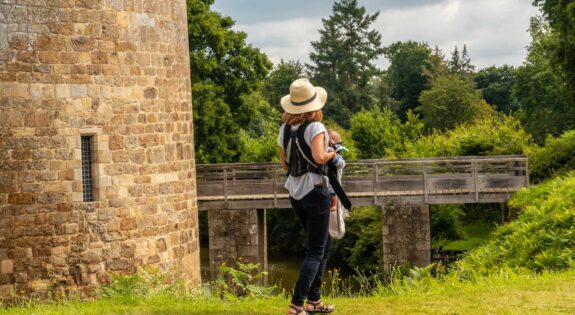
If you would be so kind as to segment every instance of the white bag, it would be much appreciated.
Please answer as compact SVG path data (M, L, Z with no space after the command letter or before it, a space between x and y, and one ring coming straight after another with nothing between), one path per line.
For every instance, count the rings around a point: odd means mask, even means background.
M345 233L345 224L344 220L349 216L349 211L342 206L338 199L338 205L335 211L330 211L329 228L329 233L332 238L337 239L342 239Z

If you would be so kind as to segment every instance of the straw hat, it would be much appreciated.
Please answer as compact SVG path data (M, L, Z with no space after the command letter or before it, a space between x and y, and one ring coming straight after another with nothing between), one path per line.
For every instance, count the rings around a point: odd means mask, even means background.
M301 78L292 82L290 86L290 94L281 98L281 105L285 112L292 114L300 114L315 111L320 109L325 105L327 98L327 92L322 87L314 87L307 78Z

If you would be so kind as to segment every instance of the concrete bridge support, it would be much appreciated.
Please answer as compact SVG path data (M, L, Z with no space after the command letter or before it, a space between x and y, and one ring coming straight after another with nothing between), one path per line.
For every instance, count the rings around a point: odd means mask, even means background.
M395 266L402 265L422 267L431 263L431 243L430 216L429 205L405 205L398 204L382 207L383 225L383 244L384 266Z
M216 279L219 272L219 267L223 263L229 266L234 266L235 260L241 257L244 263L258 263L263 269L263 271L268 271L267 253L266 218L266 209L261 210L209 210L208 215L209 245L210 275L212 281ZM266 275L262 284L267 285L268 279Z

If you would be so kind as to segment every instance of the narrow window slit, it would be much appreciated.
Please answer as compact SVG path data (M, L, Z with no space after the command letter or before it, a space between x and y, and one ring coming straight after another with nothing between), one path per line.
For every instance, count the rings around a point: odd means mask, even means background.
M82 177L83 199L84 202L89 202L94 201L93 186L92 161L93 158L92 153L92 140L93 136L81 136L81 147L82 169Z

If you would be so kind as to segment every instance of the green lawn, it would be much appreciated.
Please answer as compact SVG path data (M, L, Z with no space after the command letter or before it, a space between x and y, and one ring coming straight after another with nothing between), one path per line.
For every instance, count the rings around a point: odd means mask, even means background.
M495 224L483 222L476 223L464 225L463 224L462 229L467 238L460 240L438 240L433 242L432 246L435 248L442 246L443 250L447 250L466 251L470 250L476 247L489 241L491 233L496 229Z
M535 314L575 314L575 271L538 276L530 275L503 275L484 278L475 283L468 282L464 283L452 280L440 281L433 280L426 286L400 288L392 291L382 291L378 296L358 298L337 298L325 299L337 306L335 314L348 315L367 314ZM167 295L129 300L115 299L86 302L70 302L59 305L41 305L1 310L0 314L168 314L172 315L183 314L232 314L236 315L259 314L284 314L287 308L288 299L281 297L250 299L228 302L223 302L213 298L200 298L196 297L182 298Z

